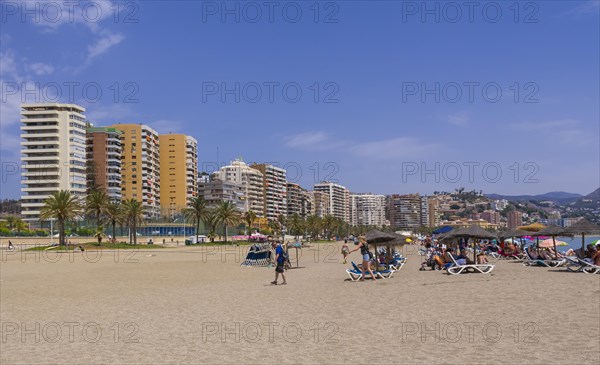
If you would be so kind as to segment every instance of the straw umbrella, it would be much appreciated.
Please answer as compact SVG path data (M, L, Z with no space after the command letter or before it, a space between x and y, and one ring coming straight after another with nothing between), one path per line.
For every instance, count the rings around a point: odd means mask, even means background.
M581 257L585 256L584 255L585 249L585 234L591 234L600 233L600 226L597 225L590 222L587 219L583 218L578 221L566 229L570 233L574 235L577 234L581 234L582 238Z
M383 240L376 242L370 241L372 242L366 241L370 244L373 244L375 252L375 255L377 255L377 247L378 245L386 247L386 256L387 262L390 262L392 258L391 252L392 252L391 248L394 246L403 246L410 243L408 240L409 238L404 236L393 234L394 237L391 239L383 241Z
M572 235L564 228L556 226L548 226L535 233L534 232L533 236L537 236L538 240L538 248L539 246L539 236L551 236L552 238L555 255L555 258L558 259L558 252L556 248L556 239L555 241L556 236L565 236Z
M377 230L371 230L373 231L369 231L366 235L366 239L369 244L372 243L377 243L390 241L395 239L399 236L397 234L384 232Z
M526 226L519 226L518 229L528 231L534 233L539 231L546 227L542 224L536 222ZM539 254L539 237L536 237L536 249ZM534 236L533 233L532 236Z
M494 234L485 230L479 226L473 225L467 228L463 228L449 232L447 237L460 238L464 238L468 241L469 238L478 239L494 239L498 237ZM477 256L476 249L474 246L474 262L477 262Z
M503 241L508 238L512 238L513 243L514 245L514 239L517 238L521 238L525 236L530 236L531 232L525 230L519 229L514 229L510 230L507 230L503 231L498 234L498 237ZM522 238L521 241L521 245L520 249L522 248L523 244Z

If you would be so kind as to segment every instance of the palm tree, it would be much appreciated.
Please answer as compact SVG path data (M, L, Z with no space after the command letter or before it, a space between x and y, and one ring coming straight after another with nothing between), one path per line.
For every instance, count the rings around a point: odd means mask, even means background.
M86 197L85 206L85 213L95 218L96 225L96 229L100 231L101 221L101 215L104 213L109 202L109 199L105 191L101 189L96 190L92 190Z
M312 216L309 216L306 223L307 229L310 233L312 237L312 238L316 239L321 229L322 224L322 220L319 216L315 215L310 215Z
M324 234L327 239L331 238L330 237L331 232L335 229L336 221L335 222L335 217L331 215L326 215L323 219L322 225L323 225Z
M133 244L136 245L137 243L137 227L143 223L144 213L145 209L141 203L135 199L128 199L130 200L125 200L123 204L125 213L125 218L127 219L128 225L130 229L130 238L129 240L131 244L131 238L133 235Z
M200 222L206 222L209 218L209 209L207 205L205 200L201 197L194 197L190 199L189 206L182 211L183 215L186 220L194 222L196 227L196 243L199 243L199 238Z
M66 190L62 190L53 193L45 202L40 212L40 219L44 220L49 219L56 219L59 227L59 245L65 245L65 224L67 221L74 220L81 215L82 207L78 198Z
M207 235L210 241L210 242L214 242L216 234L217 219L216 211L214 208L210 208L212 209L209 209L207 214L207 218L205 222L207 226L208 230L208 234Z
M284 227L285 229L287 225L287 220L285 215L284 214L280 214L277 218L277 220L280 226L280 228L282 231L282 242L286 241L285 240L285 234L283 231Z
M294 233L297 240L298 237L302 232L304 226L304 222L300 216L299 214L295 213L288 218L288 224L290 231L290 233Z
M277 221L271 220L269 221L268 222L268 228L271 230L273 235L275 235L280 229L280 223Z
M244 213L243 218L245 222L247 231L248 237L250 237L252 226L256 219L257 219L257 215L252 210L248 210L248 211Z
M240 213L232 202L227 201L223 201L216 207L216 223L224 225L225 242L227 242L227 226L234 226L238 225L241 219Z
M122 204L118 201L113 201L108 203L105 209L105 214L112 227L112 236L113 242L116 242L116 227L117 223L123 221L124 215L124 208Z

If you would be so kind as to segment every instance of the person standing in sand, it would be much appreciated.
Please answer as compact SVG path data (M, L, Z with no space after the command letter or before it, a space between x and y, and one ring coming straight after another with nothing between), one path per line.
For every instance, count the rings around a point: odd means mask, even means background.
M341 252L343 256L343 264L346 264L347 262L347 255L348 257L350 250L349 252L349 247L347 243L348 242L344 242L343 246L342 244Z
M282 286L287 284L286 278L284 273L285 269L285 263L286 259L284 255L284 250L282 244L273 242L271 237L272 246L275 248L276 269L275 267L275 280L270 284L277 285L278 283L278 278L280 273L283 279Z
M368 249L368 244L365 237L361 236L359 239L358 247L350 251L349 254L356 251L360 249L362 257L362 273L360 281L364 281L367 270L371 275L373 282L377 280L371 268L371 256Z

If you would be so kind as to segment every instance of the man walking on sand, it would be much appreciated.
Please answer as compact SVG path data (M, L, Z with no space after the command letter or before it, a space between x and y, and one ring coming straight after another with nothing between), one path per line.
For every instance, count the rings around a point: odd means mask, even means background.
M284 267L285 265L285 261L284 250L281 244L273 242L272 238L270 235L268 238L275 250L276 267L275 270L275 280L270 284L277 285L278 283L278 278L280 273L283 280L282 285L287 285L286 278L284 273L285 269Z

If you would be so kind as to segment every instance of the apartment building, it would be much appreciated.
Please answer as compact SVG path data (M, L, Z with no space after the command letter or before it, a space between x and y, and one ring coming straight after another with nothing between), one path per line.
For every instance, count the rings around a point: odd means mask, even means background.
M375 226L380 227L386 225L385 210L385 195L365 194L350 194L350 207L351 225L356 226L362 225L369 226Z
M21 104L21 165L22 187L21 206L23 219L36 225L45 200L53 193L60 190L67 190L78 196L84 197L86 190L86 129L87 125L84 108L74 104L42 103L38 104Z
M325 215L331 215L337 218L341 219L345 222L350 223L350 191L343 186L332 182L322 182L314 185L314 190L318 192L324 193L328 201Z
M319 217L323 217L328 214L329 208L329 202L330 200L328 195L322 192L312 190L314 191L307 191L306 195L307 195L309 204L307 207L307 216L311 215L315 215Z
M121 131L115 128L97 128L89 127L87 130L86 151L88 167L87 170L87 188L88 192L94 189L103 189L107 194L110 200L116 201L120 201L122 197L121 193L122 175L121 156L122 154Z
M387 197L387 211L390 223L395 229L415 229L423 225L426 226L429 222L429 210L428 199L417 194L411 194L403 195L395 194ZM424 210L426 206L428 210Z
M147 125L139 124L118 124L110 126L110 128L115 128L121 131L122 155L122 184L121 193L123 200L134 199L142 203L146 212L146 218L157 218L161 215L160 178L159 136L157 132Z
M237 209L241 212L247 211L246 206L247 199L246 192L247 190L244 184L231 181L224 181L217 178L210 178L199 181L198 186L198 194L206 201L207 205L214 207L223 201L227 201L235 205Z
M522 218L522 212L517 211L513 210L514 211L509 211L507 214L507 225L508 229L515 229L518 227L523 225Z
M265 216L264 176L261 172L249 166L240 159L232 161L230 165L221 167L219 170L212 174L211 178L227 182L232 182L243 185L245 192L245 202L243 212L251 210L260 218Z
M263 176L264 211L265 213L265 217L269 220L277 220L280 215L287 215L287 189L286 170L279 167L267 164L254 164L250 167L260 172Z
M197 141L192 137L182 134L164 134L159 135L160 175L160 195L161 209L163 216L167 216L171 217L181 212L188 204L190 199L198 196L198 190L197 177L198 173L197 148Z

